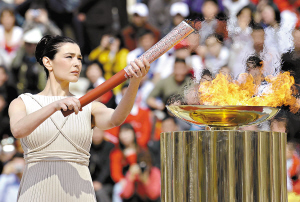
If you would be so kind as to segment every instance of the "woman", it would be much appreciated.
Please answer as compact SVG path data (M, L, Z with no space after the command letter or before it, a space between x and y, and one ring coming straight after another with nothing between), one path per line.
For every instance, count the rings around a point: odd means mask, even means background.
M36 59L45 68L48 79L45 89L37 95L23 94L11 102L9 109L10 121L12 133L15 138L21 138L26 166L19 190L18 198L18 202L27 201L95 201L95 196L91 178L88 168L89 158L89 152L91 141L92 131L92 127L95 126L103 130L120 125L125 119L131 110L133 105L140 81L146 74L150 66L146 59L142 62L137 61L131 63L132 67L129 70L131 78L128 92L126 93L116 109L109 109L99 102L94 102L82 108L78 99L73 96L69 91L69 82L77 82L82 66L81 62L82 58L78 44L69 38L60 36L53 37L47 35L41 39L36 48ZM67 117L63 117L61 110L65 111L68 109L76 111Z
M229 23L227 24L229 36L232 40L231 51L229 62L229 66L231 69L234 78L237 78L239 74L243 73L245 72L245 68L243 68L244 59L249 53L253 45L251 36L252 30L250 26L253 24L253 13L250 6L245 6L239 11L235 17L230 18Z
M125 174L128 170L130 166L137 163L137 151L138 147L137 143L136 136L134 129L131 124L127 123L123 124L120 128L119 135L119 145L115 149L114 148L110 154L110 166L111 176L114 182L116 183L114 187L113 194L113 202L115 202L122 201L120 197L120 195L125 187L126 182L125 178Z
M0 55L0 56L4 61L5 65L9 67L12 61L15 56L17 51L20 47L23 34L23 32L21 28L17 26L15 26L15 16L13 10L8 8L6 8L2 10L0 17L0 24L1 22L0 29L0 49L4 50L3 52L1 51L2 56Z
M94 61L92 60L97 60L103 65L104 73L104 77L106 80L108 79L121 70L127 65L127 55L130 51L124 47L124 43L121 36L120 35L112 36L108 35L104 35L101 40L100 45L89 54L89 60ZM115 95L121 91L122 84L113 89Z

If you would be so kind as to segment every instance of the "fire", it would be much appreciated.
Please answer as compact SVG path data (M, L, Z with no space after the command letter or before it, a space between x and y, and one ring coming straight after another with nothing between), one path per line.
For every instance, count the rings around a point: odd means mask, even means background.
M243 73L238 80L232 80L228 75L218 74L213 81L205 81L200 85L199 89L199 93L200 103L206 105L224 106L229 105L263 106L278 107L283 105L287 106L291 106L291 111L296 112L300 107L298 100L293 96L296 92L294 88L295 82L293 76L291 76L289 72L279 73L277 76L269 76L264 78L266 85L262 85L253 78L251 74Z

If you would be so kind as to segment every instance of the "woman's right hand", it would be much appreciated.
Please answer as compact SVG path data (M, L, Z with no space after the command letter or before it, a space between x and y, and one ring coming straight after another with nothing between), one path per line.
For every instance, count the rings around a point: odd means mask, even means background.
M73 97L69 97L55 102L53 103L56 110L57 111L61 110L65 111L70 110L74 110L75 114L78 114L80 110L81 111L82 111L80 102L77 98Z

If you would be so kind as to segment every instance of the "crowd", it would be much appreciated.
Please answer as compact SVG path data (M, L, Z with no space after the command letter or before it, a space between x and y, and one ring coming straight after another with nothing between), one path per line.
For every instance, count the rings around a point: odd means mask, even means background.
M79 44L83 58L83 70L77 83L71 84L70 90L76 95L81 96L104 82L125 67L132 61L140 56L185 19L189 19L196 31L151 64L150 71L141 83L133 109L122 126L103 131L94 127L92 142L90 162L89 166L97 199L102 202L141 201L160 201L160 133L181 130L202 130L202 127L192 126L171 116L166 109L169 100L180 91L184 91L191 82L199 83L212 80L218 73L229 75L234 79L238 79L241 73L247 72L253 76L257 82L264 84L264 76L284 71L290 71L295 78L296 84L300 84L300 0L142 0L0 0L0 173L0 202L16 201L19 184L25 164L20 140L13 137L9 126L8 107L11 101L23 93L35 94L45 87L46 79L45 72L35 59L35 47L43 35L63 35L75 39ZM270 130L288 133L287 157L288 183L288 191L300 193L300 169L299 146L300 134L299 115L290 113L287 106L270 123L244 128L254 130ZM125 82L97 99L112 109L117 106L129 85Z

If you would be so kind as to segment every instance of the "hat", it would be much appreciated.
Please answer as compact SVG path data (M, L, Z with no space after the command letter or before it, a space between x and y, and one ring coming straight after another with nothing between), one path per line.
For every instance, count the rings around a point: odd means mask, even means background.
M136 14L142 17L147 17L149 12L148 7L147 8L146 4L141 3L137 3L137 4L132 5L130 9L129 13L133 15L134 14Z
M170 14L171 16L175 16L175 15L179 14L184 17L187 17L189 14L189 8L187 4L183 2L177 2L173 4L172 3L170 10Z
M26 32L25 31L23 38L24 42L35 44L37 44L41 39L43 37L41 32L40 29L36 28L34 28L30 30Z

